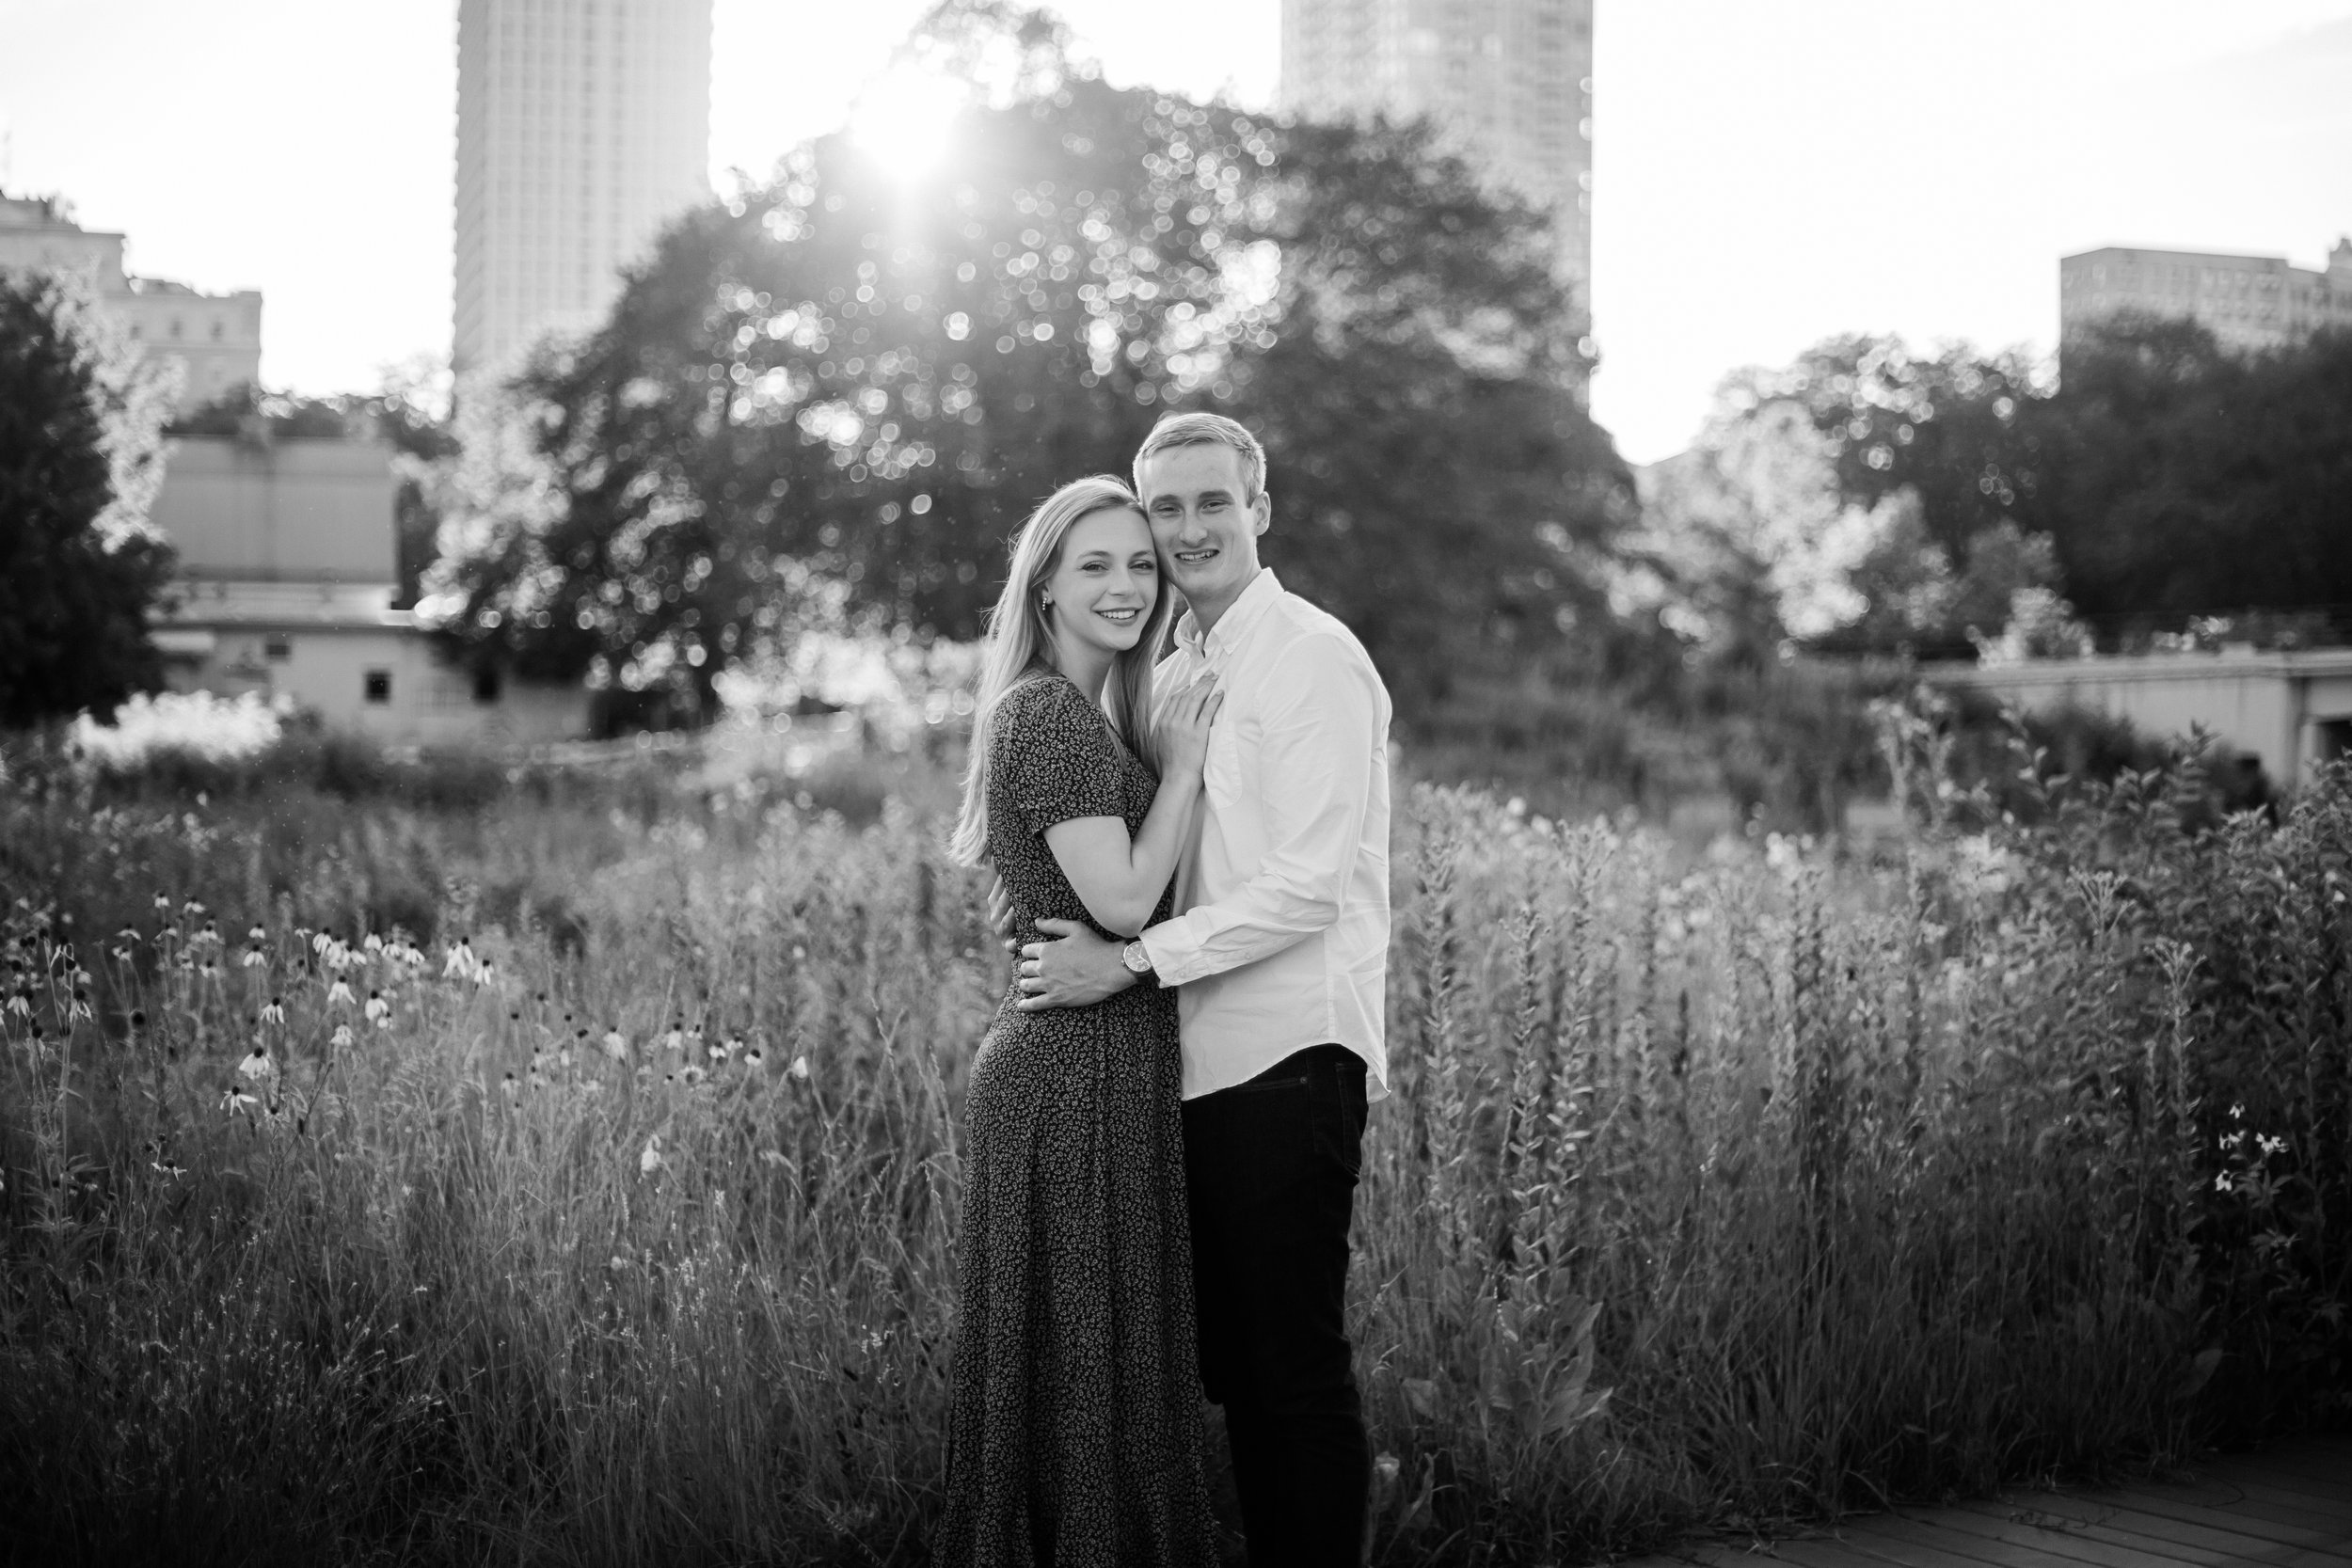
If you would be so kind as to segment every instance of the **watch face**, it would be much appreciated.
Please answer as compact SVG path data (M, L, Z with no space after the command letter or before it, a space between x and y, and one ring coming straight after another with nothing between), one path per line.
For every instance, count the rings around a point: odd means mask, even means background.
M1151 967L1148 953L1139 942L1131 942L1122 949L1122 961L1131 972L1140 974L1149 971Z

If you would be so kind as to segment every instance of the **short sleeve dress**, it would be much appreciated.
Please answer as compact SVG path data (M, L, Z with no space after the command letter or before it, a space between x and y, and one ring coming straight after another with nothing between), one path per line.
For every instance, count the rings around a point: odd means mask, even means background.
M1177 1019L1172 994L1138 986L1088 1007L1022 1012L1010 983L969 1078L946 1509L931 1559L943 1568L1207 1568L1218 1561L1205 1481L1182 1139ZM1039 671L1000 700L988 755L988 845L1026 942L1041 917L1091 922L1044 841L1045 829L1077 817L1118 816L1137 832L1156 793L1157 778L1117 739L1102 709L1059 673Z

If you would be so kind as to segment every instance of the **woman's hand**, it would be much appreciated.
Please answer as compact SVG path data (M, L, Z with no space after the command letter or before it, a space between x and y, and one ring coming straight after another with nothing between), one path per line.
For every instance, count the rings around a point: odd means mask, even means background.
M1223 692L1216 688L1215 673L1205 673L1190 686L1168 701L1161 719L1161 739L1165 773L1169 776L1198 775L1203 768L1211 725L1222 703Z

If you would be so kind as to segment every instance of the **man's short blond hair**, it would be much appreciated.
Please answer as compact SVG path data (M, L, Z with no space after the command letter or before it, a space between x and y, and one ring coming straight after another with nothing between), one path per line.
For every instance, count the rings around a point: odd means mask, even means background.
M1253 504L1265 490L1267 465L1263 447L1248 428L1228 417L1205 412L1190 412L1165 417L1152 430L1136 452L1133 468L1137 494L1142 492L1141 469L1146 458L1175 448L1213 444L1226 446L1240 453L1247 494L1241 499L1244 505Z

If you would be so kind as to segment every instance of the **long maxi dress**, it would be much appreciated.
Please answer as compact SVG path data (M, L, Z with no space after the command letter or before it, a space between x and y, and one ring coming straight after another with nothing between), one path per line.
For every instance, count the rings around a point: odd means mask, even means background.
M1138 986L1089 1007L1023 1012L1011 983L971 1069L967 1100L946 1509L931 1559L942 1568L1211 1568L1217 1560L1206 1483L1183 1153L1177 1017L1173 995ZM988 842L995 869L1011 897L1022 942L1038 940L1038 918L1091 921L1042 838L1046 828L1078 817L1118 816L1136 833L1158 788L1156 777L1116 738L1102 709L1058 673L1029 675L1000 701L988 758Z

